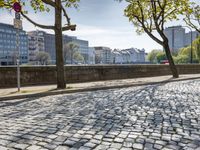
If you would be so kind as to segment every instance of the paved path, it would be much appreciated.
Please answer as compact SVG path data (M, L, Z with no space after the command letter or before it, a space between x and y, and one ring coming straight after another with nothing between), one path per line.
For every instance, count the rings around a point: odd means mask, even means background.
M162 149L167 150L172 149L176 150L181 149L191 150L200 148L200 79L195 80L181 81L163 84L135 87L107 90L92 92L78 93L65 95L51 96L40 98L33 98L1 102L0 105L0 150L9 149L18 149L37 150L54 149L58 150L77 149L83 150L96 149L108 149L112 150L119 149L125 150L138 149Z
M29 86L23 87L21 88L21 92L17 92L17 88L0 88L0 101L5 100L20 99L29 97L40 97L45 96L62 94L80 92L91 91L103 89L111 89L116 88L129 87L141 85L145 85L159 83L163 83L176 81L194 79L200 79L200 74L185 74L187 75L182 75L181 74L179 78L172 78L172 76L171 75L165 76L149 77L141 78L125 79L113 80L99 81L93 82L75 83L67 84L67 88L65 89L60 90L56 89L56 85L47 85Z

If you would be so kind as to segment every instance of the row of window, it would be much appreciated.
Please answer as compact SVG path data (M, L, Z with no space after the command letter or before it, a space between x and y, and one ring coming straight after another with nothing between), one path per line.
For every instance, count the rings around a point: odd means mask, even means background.
M7 33L12 34L16 34L17 30L15 29L6 29L0 28L0 33ZM20 35L25 35L27 34L23 31L19 31Z
M0 34L0 39L3 39L1 38L5 39L9 39L16 40L16 37L18 36L11 34L13 35L5 34ZM19 39L22 40L28 40L28 37L26 36L21 36L20 34Z
M14 56L1 56L0 59L13 59ZM26 56L21 56L21 59L28 59L28 57Z

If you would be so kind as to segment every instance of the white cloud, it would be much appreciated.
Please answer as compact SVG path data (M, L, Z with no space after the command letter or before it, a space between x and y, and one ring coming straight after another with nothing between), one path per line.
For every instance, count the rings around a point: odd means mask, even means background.
M90 41L89 42L90 46L107 46L113 48L122 48L120 49L133 47L140 48L144 48L148 51L152 50L154 48L161 48L160 46L147 36L146 35L138 36L131 25L127 27L112 27L114 28L104 27L106 28L100 27L81 24L77 24L77 30L72 32L73 31L68 31L63 33L68 35L75 36L76 36L81 39ZM41 23L41 24L52 25L54 21L53 17L52 19L45 15L32 13L27 14L35 21ZM11 24L13 24L13 22L14 14L10 14L6 12L2 12L0 18L0 22ZM27 20L23 19L23 26L24 30L29 31L38 29L42 30L41 29L36 27L27 21ZM53 33L53 31L49 30L43 30L49 33Z
M104 28L92 26L82 25L78 25L78 27L76 31L72 32L65 32L69 35L71 35L79 37L79 38L88 40L90 44L90 46L107 46L113 48L122 48L120 49L133 47L140 48L144 48L148 51L149 51L155 48L161 48L159 45L147 36L145 35L140 35L142 36L137 35L133 29L134 28L128 27L130 28L114 28L112 29L108 28Z

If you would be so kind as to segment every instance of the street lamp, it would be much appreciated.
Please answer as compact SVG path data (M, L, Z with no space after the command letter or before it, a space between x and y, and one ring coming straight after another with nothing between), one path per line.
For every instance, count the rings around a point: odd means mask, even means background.
M191 33L190 39L191 41L191 49L190 56L191 54L190 60L191 65L193 62L193 38L192 40L193 36L192 33L193 35L192 30L192 28L188 26L183 26L181 27L185 27L189 29Z

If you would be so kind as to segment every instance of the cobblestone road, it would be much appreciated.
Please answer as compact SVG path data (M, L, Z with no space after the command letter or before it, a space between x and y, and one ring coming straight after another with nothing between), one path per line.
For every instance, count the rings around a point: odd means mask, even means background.
M96 149L108 149L112 150L119 149L125 150L138 149L166 149L164 150L172 149L176 150L181 149L200 149L200 80L190 80L163 84L135 87L120 89L91 92L79 93L71 94L19 100L3 102L0 103L0 150L9 149L18 149L37 150L54 149L58 150L77 149L83 150Z

